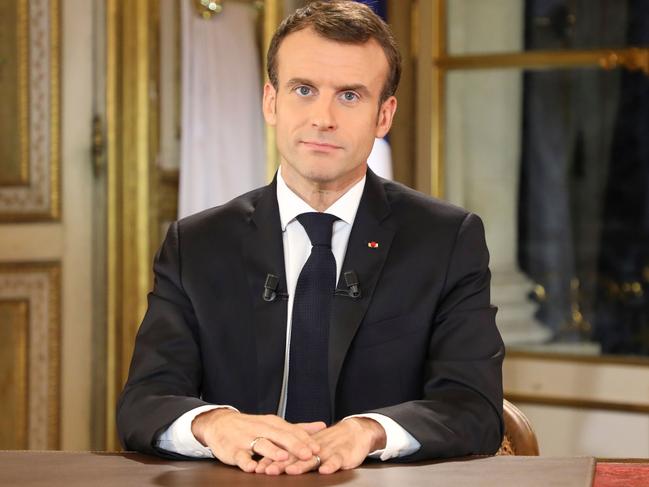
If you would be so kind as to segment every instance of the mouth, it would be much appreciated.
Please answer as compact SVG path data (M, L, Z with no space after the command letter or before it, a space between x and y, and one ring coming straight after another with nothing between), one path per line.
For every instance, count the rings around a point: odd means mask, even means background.
M323 152L329 152L337 150L343 148L331 143L319 141L307 140L303 140L299 142L306 147L312 150Z

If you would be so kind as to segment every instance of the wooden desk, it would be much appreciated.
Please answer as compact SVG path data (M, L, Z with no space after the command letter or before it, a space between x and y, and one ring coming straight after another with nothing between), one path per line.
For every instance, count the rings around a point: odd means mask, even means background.
M274 477L246 473L211 460L172 462L134 453L45 452L27 452L5 451L0 453L0 486L97 487L111 486L128 487L160 486L164 487L183 486L286 486L297 487L340 486L387 487L452 486L545 487L549 485L560 487L591 487L595 460L590 458L498 457L480 458L420 464L373 464L327 476L314 473L298 476L285 475Z

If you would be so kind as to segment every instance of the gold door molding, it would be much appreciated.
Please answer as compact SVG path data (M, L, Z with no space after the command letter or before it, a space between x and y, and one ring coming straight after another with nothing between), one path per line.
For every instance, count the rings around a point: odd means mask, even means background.
M60 23L59 0L19 0L2 6L2 19L0 25L3 31L10 33L2 48L8 55L9 62L4 67L0 67L0 100L4 101L0 122L0 126L7 129L0 132L2 144L8 151L0 162L0 222L13 222L58 220L60 216L59 174L60 170L59 78L60 62Z
M29 181L29 158L28 115L29 105L27 75L28 71L28 46L29 32L27 0L20 0L13 2L0 2L0 84L0 105L3 109L0 113L0 133L3 139L0 145L0 186L23 185Z
M29 336L29 302L24 299L0 299L0 382L1 386L0 391L3 399L0 417L0 449L27 449L28 445L28 408L27 375L28 365L27 352Z
M160 235L169 219L175 219L178 177L173 171L161 171L156 162L160 151L159 116L160 70L158 57L160 50L160 6L158 0L105 0L106 14L106 122L107 144L107 310L106 341L105 448L112 451L119 448L115 425L115 408L118 396L127 377L136 334L147 306L146 296L152 285L152 260L160 241ZM278 23L281 10L279 0L265 0L264 5L264 45L267 45ZM269 157L269 173L276 163Z
M58 262L45 263L36 262L32 263L0 263L0 338L11 341L15 346L8 347L4 343L0 357L0 375L3 379L0 395L4 400L0 404L0 414L6 418L1 425L14 431L0 431L0 439L15 443L6 447L34 449L58 449L60 442L60 322L61 268ZM14 403L3 402L8 398L12 398Z
M157 2L153 0L132 1L122 0L106 0L106 116L107 138L107 299L105 429L106 449L113 450L118 448L114 417L117 397L127 375L130 356L137 328L146 308L146 295L151 286L151 264L155 248L152 236L157 234L155 207L152 193L154 161L157 137L156 128L155 99L149 96L155 81L153 58L156 52Z

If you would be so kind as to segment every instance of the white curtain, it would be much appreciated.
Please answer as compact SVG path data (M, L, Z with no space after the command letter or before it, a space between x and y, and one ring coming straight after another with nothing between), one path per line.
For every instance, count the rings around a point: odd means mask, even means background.
M255 37L256 10L252 6L233 2L225 2L223 11L210 19L203 19L194 11L191 0L182 0L181 4L182 26L182 95L180 184L179 193L179 218L228 201L234 197L264 184L265 180L265 153L261 97L262 83L259 58Z
M371 170L377 175L386 179L393 180L393 175L391 149L389 143L384 139L380 138L376 138L371 152L367 162Z

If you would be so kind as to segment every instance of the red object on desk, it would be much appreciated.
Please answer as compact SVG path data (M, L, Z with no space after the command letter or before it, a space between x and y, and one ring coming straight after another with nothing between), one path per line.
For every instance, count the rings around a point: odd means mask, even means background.
M596 466L596 472L593 487L645 487L649 486L649 463L618 463L598 462Z

